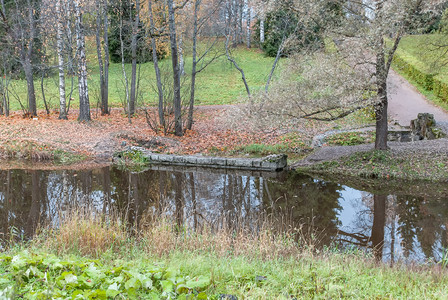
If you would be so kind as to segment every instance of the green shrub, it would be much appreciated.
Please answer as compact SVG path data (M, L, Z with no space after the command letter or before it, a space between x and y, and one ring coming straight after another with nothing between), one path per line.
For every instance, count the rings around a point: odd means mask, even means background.
M434 84L434 76L436 75L422 70L410 62L401 57L399 53L396 53L393 60L394 66L402 71L418 83L423 86L426 90L430 91L433 90Z

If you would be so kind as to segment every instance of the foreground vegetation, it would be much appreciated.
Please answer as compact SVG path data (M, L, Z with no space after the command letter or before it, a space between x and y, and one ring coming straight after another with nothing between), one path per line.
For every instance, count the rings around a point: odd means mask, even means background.
M193 230L169 220L151 217L152 221L142 221L139 228L128 228L117 218L79 211L75 211L64 219L60 227L41 230L31 242L10 243L7 251L0 255L0 298L55 299L227 299L245 298L250 299L355 298L362 299L395 298L446 298L448 294L445 288L448 278L443 263L439 265L414 267L402 265L390 267L374 261L369 254L353 249L342 250L329 248L318 251L299 229L279 230L273 223L261 222L259 232L253 232L248 227L239 229L222 226L213 230L204 225L201 230Z

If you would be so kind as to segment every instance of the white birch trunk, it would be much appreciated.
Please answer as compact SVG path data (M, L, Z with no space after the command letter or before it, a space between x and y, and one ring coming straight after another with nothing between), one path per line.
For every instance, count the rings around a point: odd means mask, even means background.
M260 22L260 43L264 43L265 39L265 28L264 19L261 19Z
M64 58L63 49L64 47L62 39L63 35L62 11L61 8L61 0L57 0L56 4L57 22L57 51L58 59L59 81L59 88L60 104L60 108L59 119L67 119L66 104L65 78L64 63Z
M90 110L89 97L88 93L87 74L87 67L85 43L84 29L82 21L82 13L80 7L80 0L74 0L74 4L76 19L77 50L78 66L79 97L80 101L80 110L78 120L83 121L91 121Z
M247 2L247 10L246 27L246 44L247 48L251 48L251 9L249 4L249 0Z
M180 71L180 76L184 76L185 74L185 63L183 53L183 35L181 34L179 40L178 48L179 50Z

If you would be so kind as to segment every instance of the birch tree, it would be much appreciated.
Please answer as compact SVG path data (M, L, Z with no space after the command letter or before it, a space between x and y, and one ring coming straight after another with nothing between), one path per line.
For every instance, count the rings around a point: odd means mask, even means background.
M76 20L77 51L78 74L79 96L79 114L78 121L89 121L91 120L89 99L87 77L87 61L86 56L85 35L82 17L83 17L80 0L73 0Z
M63 14L61 4L61 0L57 0L56 3L57 27L57 33L56 37L58 62L59 82L59 96L60 106L59 119L67 119L66 97L65 82L65 72L64 59L63 28Z

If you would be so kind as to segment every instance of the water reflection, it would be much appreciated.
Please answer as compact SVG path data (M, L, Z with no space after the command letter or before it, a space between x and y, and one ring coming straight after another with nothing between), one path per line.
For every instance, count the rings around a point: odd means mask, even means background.
M342 248L355 246L367 249L379 260L395 261L399 259L422 261L429 258L440 259L447 247L448 202L445 190L435 195L405 193L383 189L383 193L374 194L354 189L347 186L296 174L230 174L207 170L150 170L140 173L134 173L108 167L100 169L77 171L32 171L16 170L0 171L0 239L6 240L11 232L26 239L31 238L39 224L58 224L60 214L76 204L88 205L106 213L112 210L125 211L129 223L138 225L148 213L167 214L174 217L179 226L185 224L197 229L204 225L213 226L220 222L228 222L227 226L257 227L261 215L277 220L279 226L301 226L304 233L319 237L313 241L317 247L329 246Z

